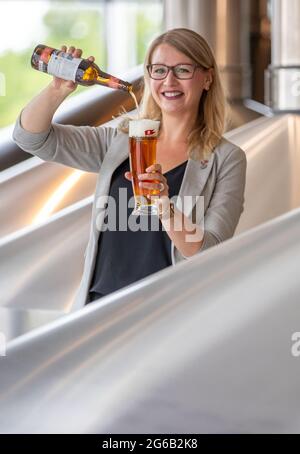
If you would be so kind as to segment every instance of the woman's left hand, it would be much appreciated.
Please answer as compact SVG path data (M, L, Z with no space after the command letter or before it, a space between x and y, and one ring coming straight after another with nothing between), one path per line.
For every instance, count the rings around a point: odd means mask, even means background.
M138 175L139 183L139 187L152 190L156 190L160 191L158 197L164 196L169 197L169 188L166 177L162 173L162 168L160 164L157 163L152 165L146 169L146 173L140 174ZM133 178L131 172L126 172L125 177L130 180ZM154 180L153 182L149 182L149 180ZM147 180L146 182L143 180Z

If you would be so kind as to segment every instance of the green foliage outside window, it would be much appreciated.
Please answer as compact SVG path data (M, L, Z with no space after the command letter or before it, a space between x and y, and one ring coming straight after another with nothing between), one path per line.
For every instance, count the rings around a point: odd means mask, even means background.
M105 27L103 9L68 9L67 14L57 10L54 6L41 18L46 30L42 43L58 48L63 44L75 46L84 50L84 57L94 55L99 66L106 71L107 65L107 60L104 31ZM30 57L35 46L40 43L38 38L28 48L22 51L16 51L8 50L0 55L0 73L5 74L5 96L0 96L0 128L15 122L17 116L21 109L41 90L50 83L50 77L38 71L32 69L30 63ZM137 64L142 63L148 45L152 38L161 32L162 27L161 20L148 12L144 5L140 5L137 10L136 17L136 30L137 42L132 44L136 47L136 56ZM71 97L88 88L79 86L75 93Z

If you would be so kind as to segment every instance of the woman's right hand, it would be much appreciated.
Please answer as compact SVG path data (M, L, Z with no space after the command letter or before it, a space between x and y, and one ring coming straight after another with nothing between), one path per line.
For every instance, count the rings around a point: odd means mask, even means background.
M53 79L52 84L51 82L52 87L58 90L62 90L64 92L68 92L68 95L69 94L75 91L78 85L78 84L72 81L65 80L54 76ZM71 46L67 49L68 48L64 45L60 47L62 52L66 52L74 57L79 58L81 58L82 54L82 50L78 49L73 46ZM93 62L94 62L95 58L91 56L87 59Z

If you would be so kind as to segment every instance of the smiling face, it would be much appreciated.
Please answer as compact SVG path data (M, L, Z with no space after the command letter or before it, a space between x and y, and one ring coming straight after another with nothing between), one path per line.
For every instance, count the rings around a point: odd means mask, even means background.
M212 80L212 76L210 70L205 70L197 68L192 79L185 80L176 78L171 70L166 78L162 80L155 80L150 78L149 82L152 95L156 103L161 109L163 114L177 114L181 115L185 113L192 115L197 115L199 103L204 89L208 89ZM172 46L167 44L159 44L152 53L151 64L162 64L172 66L185 63L195 65L195 62ZM171 97L176 92L180 92L180 95Z

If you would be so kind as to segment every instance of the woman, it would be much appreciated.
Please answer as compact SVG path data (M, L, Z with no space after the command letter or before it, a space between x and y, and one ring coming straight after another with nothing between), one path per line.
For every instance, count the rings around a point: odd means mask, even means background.
M213 54L205 40L195 32L187 29L180 28L171 30L156 38L150 46L145 59L144 72L144 90L141 106L141 118L160 120L161 124L157 146L157 163L140 176L140 184L143 188L160 190L158 203L160 211L158 222L159 228L152 229L148 224L153 216L141 217L142 228L111 229L107 227L106 221L112 209L126 216L129 224L132 219L132 207L128 208L128 201L133 196L128 154L128 124L126 118L118 128L106 127L78 127L51 123L53 115L60 104L77 87L74 83L55 78L52 83L25 107L16 123L13 138L20 147L41 158L99 174L93 208L91 233L86 253L84 272L73 308L79 308L90 302L147 276L168 266L173 265L233 236L243 209L246 168L246 157L243 151L222 137L225 120L225 101L218 70ZM108 196L116 202L114 206L104 206L102 199ZM67 52L77 57L81 57L81 50L70 47ZM121 199L120 189L127 191L127 200ZM179 195L174 206L170 200ZM187 197L190 203L184 204Z

